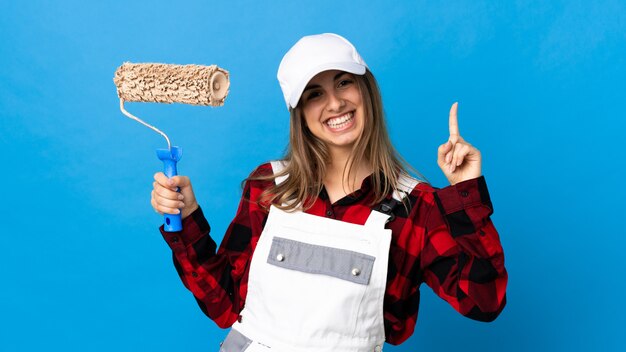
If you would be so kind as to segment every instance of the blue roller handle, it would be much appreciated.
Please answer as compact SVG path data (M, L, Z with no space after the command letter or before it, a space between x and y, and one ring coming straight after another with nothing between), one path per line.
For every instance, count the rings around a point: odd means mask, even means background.
M182 155L182 148L174 146L170 149L158 149L156 150L158 158L164 163L164 174L169 178L177 175L176 165ZM181 213L177 214L164 214L164 230L167 232L176 232L182 230L182 226Z

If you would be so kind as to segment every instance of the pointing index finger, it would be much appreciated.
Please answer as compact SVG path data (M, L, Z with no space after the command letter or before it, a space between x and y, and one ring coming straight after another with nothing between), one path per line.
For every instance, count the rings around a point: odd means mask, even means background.
M449 119L449 128L450 136L456 136L460 135L459 131L457 113L458 102L455 102L452 106L450 110Z

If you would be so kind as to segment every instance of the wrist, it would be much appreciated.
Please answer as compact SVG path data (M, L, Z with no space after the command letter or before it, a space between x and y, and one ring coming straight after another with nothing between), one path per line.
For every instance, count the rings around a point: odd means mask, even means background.
M197 210L199 206L197 202L194 201L192 204L182 209L181 218L184 219L188 217L190 215L195 211Z
M482 175L483 174L479 173L475 175L467 175L462 178L454 179L456 178L450 177L448 180L451 186L453 186L462 182L464 182L470 180L476 179L482 176Z

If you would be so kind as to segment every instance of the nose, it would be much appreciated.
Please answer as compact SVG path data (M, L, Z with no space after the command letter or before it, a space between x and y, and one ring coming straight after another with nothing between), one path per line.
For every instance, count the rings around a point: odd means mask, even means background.
M340 111L345 105L345 101L340 95L335 93L336 92L331 92L327 94L328 99L327 106L328 111Z

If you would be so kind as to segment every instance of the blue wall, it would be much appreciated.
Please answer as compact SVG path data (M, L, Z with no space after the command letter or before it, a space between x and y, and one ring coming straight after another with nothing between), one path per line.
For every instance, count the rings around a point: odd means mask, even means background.
M162 167L153 150L165 146L163 138L121 115L112 76L123 61L217 64L231 71L231 92L223 108L131 103L126 108L166 131L174 143L185 149L178 171L190 176L218 242L235 211L240 194L240 182L257 164L280 156L286 144L288 117L274 73L283 54L302 35L336 31L355 43L381 84L392 137L402 155L439 187L447 184L436 164L436 147L447 139L448 106L458 99L461 134L482 151L486 176L496 210L493 219L502 237L510 278L507 308L493 324L478 323L459 316L425 286L417 329L409 342L388 351L443 350L489 351L618 350L625 341L624 268L624 129L626 33L626 4L622 1L357 1L267 1L187 1L177 5L164 1L5 1L0 4L0 147L3 154L0 211L5 216L0 232L0 350L134 351L214 350L225 333L204 317L174 272L169 251L156 229L162 218L148 205L153 173Z

